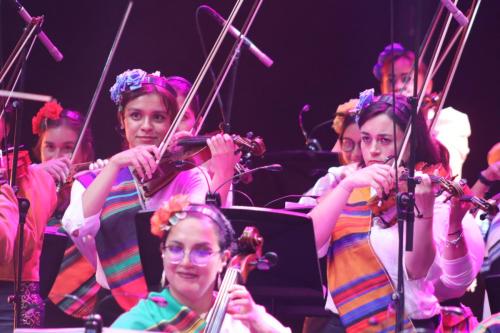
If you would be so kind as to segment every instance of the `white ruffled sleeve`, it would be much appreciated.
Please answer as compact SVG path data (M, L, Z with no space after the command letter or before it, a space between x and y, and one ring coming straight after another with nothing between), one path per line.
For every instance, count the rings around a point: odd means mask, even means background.
M97 254L95 242L95 238L100 226L100 217L101 211L94 215L84 219L82 197L86 189L78 180L75 180L72 186L71 193L71 201L62 219L62 224L64 228L68 233L79 250L95 267L97 263Z

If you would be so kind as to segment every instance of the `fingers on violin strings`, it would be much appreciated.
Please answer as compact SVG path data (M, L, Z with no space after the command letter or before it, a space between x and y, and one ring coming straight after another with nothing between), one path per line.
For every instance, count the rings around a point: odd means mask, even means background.
M140 146L138 147L140 151L147 151L152 156L154 160L159 160L160 158L160 151L158 147L154 145L150 145L146 146Z
M145 150L140 150L136 157L140 164L142 169L145 173L149 180L150 179L151 179L154 171L156 167L156 161L154 157L149 151Z
M140 163L138 158L136 157L131 160L131 163L134 169L138 175L140 179L144 179L146 178L144 172L144 171L141 164Z
M58 160L54 160L52 164L52 168L54 179L55 177L57 181L63 182L66 180L67 176L69 173L69 169L62 161Z
M71 166L71 162L68 156L64 156L60 158L59 157L59 161L60 161L65 164L68 168Z

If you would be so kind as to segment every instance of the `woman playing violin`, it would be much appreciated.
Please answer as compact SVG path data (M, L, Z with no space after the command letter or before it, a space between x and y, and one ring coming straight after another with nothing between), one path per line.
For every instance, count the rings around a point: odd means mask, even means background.
M52 215L56 207L57 201L55 184L51 176L43 170L30 165L30 161L27 152L22 152L24 157L19 160L18 164L16 184L19 190L17 196L28 199L30 203L30 207L27 213L24 235L23 269L21 286L21 316L20 327L39 327L43 324L44 305L39 293L39 276L40 256L46 223ZM8 303L7 297L14 294L14 279L17 266L17 244L16 237L18 226L18 201L12 190L8 184L3 184L2 189L0 217L3 219L2 224L9 223L9 229L16 232L1 232L0 237L0 247L4 252L0 264L0 332L12 332L14 313L13 304ZM4 140L4 135L7 135L10 125L10 111L5 111L5 117L0 118L0 129L6 129L0 131L0 142ZM2 168L11 168L12 155L7 159L5 155L2 160ZM8 174L6 171L1 174Z
M234 248L234 232L230 223L218 209L210 205L189 204L185 196L176 196L159 208L152 219L152 232L161 239L164 271L168 285L160 292L150 293L147 299L143 300L128 312L119 317L112 326L118 328L153 331L172 332L202 332L205 327L207 315L214 304L216 294L215 290L217 278L221 274L229 259ZM261 306L256 304L245 287L240 285L233 285L229 292L229 301L221 332L292 332L284 327ZM182 316L182 321L178 320Z
M309 205L315 205L318 199L314 199L306 196L316 196L320 197L326 194L329 190L337 185L345 176L353 171L357 168L357 163L361 162L362 158L360 148L360 143L361 139L359 129L356 123L353 111L359 100L355 99L351 99L350 101L338 106L332 125L332 128L338 137L337 141L331 151L339 154L339 158L341 162L342 166L336 166L329 168L327 174L319 179L311 189L304 194L305 196L300 199L299 203Z
M218 134L206 140L211 153L211 158L201 166L206 168L212 182L211 189L214 190L220 187L218 191L221 198L222 207L227 207L232 205L233 197L230 192L231 188L231 182L227 182L234 174L234 166L240 160L241 154L236 153L237 147L229 134ZM192 86L192 84L181 76L170 76L166 78L170 84L175 90L177 94L177 102L180 109ZM180 127L180 131L191 132L195 124L195 120L200 110L199 100L199 96L196 96L191 104L188 108Z
M127 149L112 156L106 166L99 171L89 172L78 177L72 187L71 202L63 218L63 225L73 239L80 250L97 268L96 278L99 284L110 291L118 305L115 312L131 309L140 297L146 295L147 289L140 262L134 221L136 212L142 209L155 209L165 200L175 194L187 194L192 202L203 202L207 189L207 180L198 168L179 173L172 181L149 198L143 196L140 180L151 178L157 166L156 161L160 157L158 145L166 134L177 111L176 93L164 77L157 73L149 74L141 70L127 70L118 76L116 82L110 90L112 99L118 107L118 119Z
M78 111L69 109L63 109L60 104L53 102L47 102L32 119L32 126L33 134L39 137L33 150L34 154L41 162L38 166L42 168L50 174L57 183L65 183L72 169L70 162L71 156L84 122L84 118ZM93 140L90 132L88 129L83 135L82 147L75 154L74 163L79 164L94 160Z
M357 170L340 181L310 213L313 220L317 249L328 251L328 286L346 331L360 331L375 325L377 329L393 326L394 322L393 312L387 308L391 305L392 284L397 284L397 250L398 238L395 208L390 209L378 219L373 219L371 210L366 201L375 193L381 199L394 188L393 168L383 163L394 156L394 142L400 147L405 129L409 121L410 107L405 98L400 96L396 98L395 113L392 107L392 96L384 95L364 106L359 113L358 125L361 133L361 151L363 162ZM450 244L446 238L450 213L449 207L439 198L435 200L433 187L429 176L421 173L422 182L416 188L415 198L420 214L416 214L414 233L414 248L412 252L405 252L405 309L408 316L404 324L435 329L439 324L438 316L440 309L438 301L434 295L434 283L446 275L441 266L444 248ZM440 158L428 133L425 121L420 115L415 128L417 138L416 160L432 164L439 162ZM367 306L375 309L369 316L361 309ZM393 120L396 124L396 136L393 135ZM377 288L367 290L367 286L376 284Z
M61 226L61 219L69 203L71 184L67 179L73 174L76 167L87 164L94 159L93 140L89 129L83 135L82 144L79 150L75 152L74 165L69 162L84 123L84 119L80 112L70 109L66 109L56 102L47 102L32 119L33 134L37 135L38 139L34 148L34 153L41 163L34 166L48 172L57 184L63 184L61 189L57 192L58 200L58 207L48 223L45 233L54 234L65 233ZM63 257L60 269L55 281L50 291L46 305L45 327L58 327L83 326L82 318L91 313L96 302L100 288L95 279L95 267L84 257L80 253L72 241L68 239L68 245ZM53 258L42 258L46 265L54 265ZM77 299L86 299L85 304ZM70 298L65 295L77 296ZM48 269L46 266L41 269Z
M415 56L413 52L405 49L402 45L395 43L392 49L392 45L387 45L379 55L377 62L373 68L373 74L380 82L380 89L382 94L387 94L392 93L394 83L396 94L401 94L409 97L413 95L413 72L412 72ZM451 107L447 107L442 109L431 134L449 151L450 166L453 176L461 177L462 169L463 164L469 152L468 138L471 134L471 128L467 114L459 111ZM418 83L418 90L421 91L427 69L425 63L419 64ZM425 118L429 123L434 117L435 112L433 110L434 106L430 105L426 108L422 108L425 114ZM430 83L425 94L432 94L432 80ZM394 74L392 71L392 64L394 64Z

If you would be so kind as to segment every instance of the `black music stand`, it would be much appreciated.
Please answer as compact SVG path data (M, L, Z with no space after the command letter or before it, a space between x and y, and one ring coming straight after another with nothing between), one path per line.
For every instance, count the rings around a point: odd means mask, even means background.
M44 239L40 259L40 267L39 271L40 277L40 294L43 299L47 298L51 290L59 272L61 266L65 251L68 245L69 239L68 235L58 232L52 228L46 228L44 235Z
M323 313L325 303L321 277L316 251L312 221L307 215L283 210L236 206L222 211L232 223L237 235L241 234L245 226L256 226L264 239L263 253L271 251L277 253L279 258L276 266L267 271L259 271L255 270L250 274L246 285L257 303L265 305L269 311L275 314L296 315L315 315ZM153 211L140 211L136 217L136 223L141 259L148 288L155 290L159 284L163 268L160 252L159 240L150 233L150 218Z

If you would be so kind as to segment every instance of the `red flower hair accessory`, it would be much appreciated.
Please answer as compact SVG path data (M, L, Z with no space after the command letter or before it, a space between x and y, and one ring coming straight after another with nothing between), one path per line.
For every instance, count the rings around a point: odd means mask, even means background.
M56 102L46 102L43 107L39 109L38 113L33 117L32 122L32 128L33 134L40 135L41 133L41 126L44 119L50 119L55 120L60 118L60 115L63 110L62 106Z
M151 233L156 236L161 238L165 232L169 231L172 226L177 224L181 220L185 218L187 214L184 210L190 205L187 195L177 195L174 196L157 209L151 218Z

